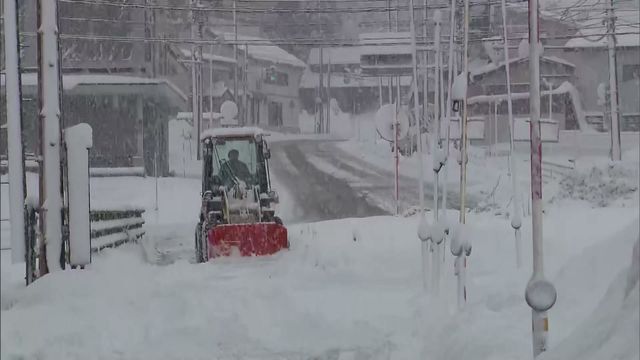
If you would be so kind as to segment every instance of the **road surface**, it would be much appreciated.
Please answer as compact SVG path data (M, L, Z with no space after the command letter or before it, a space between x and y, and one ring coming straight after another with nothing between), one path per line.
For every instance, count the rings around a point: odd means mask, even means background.
M392 171L374 167L353 155L341 150L335 141L296 140L275 143L271 145L272 158L270 164L272 174L293 198L296 205L296 213L290 221L299 222L307 222L354 217L363 217L395 213L394 176ZM399 181L400 191L400 206L401 212L418 205L418 196L417 181L412 178L401 176ZM431 184L425 184L425 205L430 208L433 198L433 190ZM448 206L454 208L458 206L457 194L450 193Z

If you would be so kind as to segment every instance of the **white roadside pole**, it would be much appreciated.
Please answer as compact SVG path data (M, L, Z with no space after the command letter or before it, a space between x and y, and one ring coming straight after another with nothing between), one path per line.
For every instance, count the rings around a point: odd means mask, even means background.
M58 53L57 0L40 0L41 12L41 26L39 30L42 38L41 70L42 76L42 116L44 135L43 151L44 159L44 187L45 193L43 205L44 211L46 255L48 272L53 272L61 269L60 258L62 247L62 199L60 191L61 187L60 154L60 85Z
M621 161L621 147L619 101L618 90L617 67L617 56L616 51L617 43L615 33L615 23L614 0L605 1L607 20L607 30L608 38L607 42L608 48L609 84L610 98L610 112L611 124L610 128L611 140L611 157L613 161Z
M508 119L510 134L510 171L512 184L513 198L512 200L513 208L511 216L511 225L515 232L516 265L519 269L522 263L521 240L521 233L520 229L522 224L521 211L519 200L519 194L517 186L517 170L516 157L514 143L514 133L513 110L510 71L508 43L506 0L502 0L503 45L507 88Z
M19 53L16 0L4 0L4 24L6 93L8 158L10 214L11 228L11 254L13 263L25 262L25 231L24 208L25 194L21 110L21 84L19 64Z
M441 28L441 12L437 9L434 13L435 28L434 33L435 59L435 86L434 109L434 125L432 129L432 166L434 182L433 191L433 222L431 234L432 245L435 249L432 261L432 285L434 294L438 296L440 285L441 247L444 240L444 226L440 225L439 214L439 173L445 163L442 156L443 152L439 145L441 114L440 97L445 96L440 93L441 88L440 84L441 52L440 42Z
M463 309L467 301L466 280L466 257L470 255L471 251L471 245L465 232L466 214L466 176L467 154L467 118L468 114L467 101L468 73L469 75L468 62L469 20L469 0L464 0L464 29L463 72L456 79L452 87L452 98L462 103L462 114L460 124L460 155L458 161L460 165L460 192L459 229L455 231L450 243L452 255L456 256L454 265L457 278L457 303L459 310Z
M90 223L90 211L89 155L89 150L92 146L92 128L85 122L65 129L64 135L67 154L69 217L69 263L73 266L85 266L91 262Z
M449 44L447 70L448 74L447 97L444 107L446 110L445 124L444 126L445 130L444 155L444 166L443 175L444 179L443 188L443 202L442 206L443 212L443 221L447 232L450 233L447 218L448 181L448 170L449 166L447 164L449 155L450 141L450 131L451 115L453 104L452 95L453 77L455 73L453 70L454 50L455 15L455 10L456 0L451 0L450 15L450 21Z
M421 138L421 127L419 106L418 99L418 83L417 54L416 35L414 5L414 0L410 0L410 27L411 35L412 57L413 79L412 84L414 117L416 120L416 130L418 145L418 161L419 183L419 203L420 221L418 229L418 236L421 241L421 245L423 280L423 285L426 291L429 287L429 281L427 272L429 268L429 256L428 241L430 240L428 234L429 233L424 212L424 181L423 158L423 142ZM426 108L426 100L424 103Z
M542 169L541 165L542 157L540 126L540 70L539 66L540 54L538 12L538 0L529 0L529 56L530 88L531 164L532 231L533 255L533 274L526 287L525 296L526 302L532 309L532 322L533 354L535 358L547 349L547 337L549 328L547 311L555 304L557 294L554 285L544 278L542 211Z

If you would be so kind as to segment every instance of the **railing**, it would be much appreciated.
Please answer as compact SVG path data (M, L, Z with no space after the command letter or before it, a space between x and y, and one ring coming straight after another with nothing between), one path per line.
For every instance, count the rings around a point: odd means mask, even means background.
M116 247L125 243L136 241L142 237L145 233L143 226L145 222L142 216L145 210L141 209L117 210L91 210L90 218L91 222L91 248L92 252L96 252L106 248Z

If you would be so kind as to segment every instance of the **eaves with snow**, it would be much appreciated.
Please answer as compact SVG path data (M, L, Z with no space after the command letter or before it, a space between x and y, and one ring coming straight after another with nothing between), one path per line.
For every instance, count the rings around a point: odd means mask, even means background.
M181 108L185 108L187 97L179 88L169 81L165 79L149 78L134 76L103 74L62 74L62 86L66 94L77 95L108 95L112 94L122 95L145 94L143 95L162 97L173 103L172 105ZM38 73L22 73L21 80L23 91L27 93L37 93ZM4 89L5 83L4 74L0 74L0 87Z
M502 61L497 63L492 62L482 65L474 66L470 66L470 75L472 81L479 80L475 78L480 78L484 76L504 68L506 63ZM552 56L543 56L539 59L541 63L558 64L566 67L574 70L576 66L572 63L558 57ZM525 57L521 57L509 59L509 65L511 66L520 63L529 61L529 56Z
M258 60L279 64L287 65L299 68L305 68L306 64L295 56L273 43L268 39L240 34L237 34L237 43L239 51L244 51L245 43L247 48L249 57ZM216 35L225 43L232 45L236 43L236 35L233 33L219 31L212 28L208 28L209 31Z

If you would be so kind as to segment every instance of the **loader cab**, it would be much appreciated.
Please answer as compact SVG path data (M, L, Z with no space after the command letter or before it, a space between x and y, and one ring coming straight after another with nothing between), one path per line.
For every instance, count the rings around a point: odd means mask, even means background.
M203 135L202 144L203 175L202 180L202 190L203 194L209 191L215 192L222 186L229 188L239 181L248 187L258 186L261 193L270 193L270 184L268 162L270 152L262 134L257 131L253 132L241 131L234 132L229 129L221 129L220 133L213 132L210 136Z

